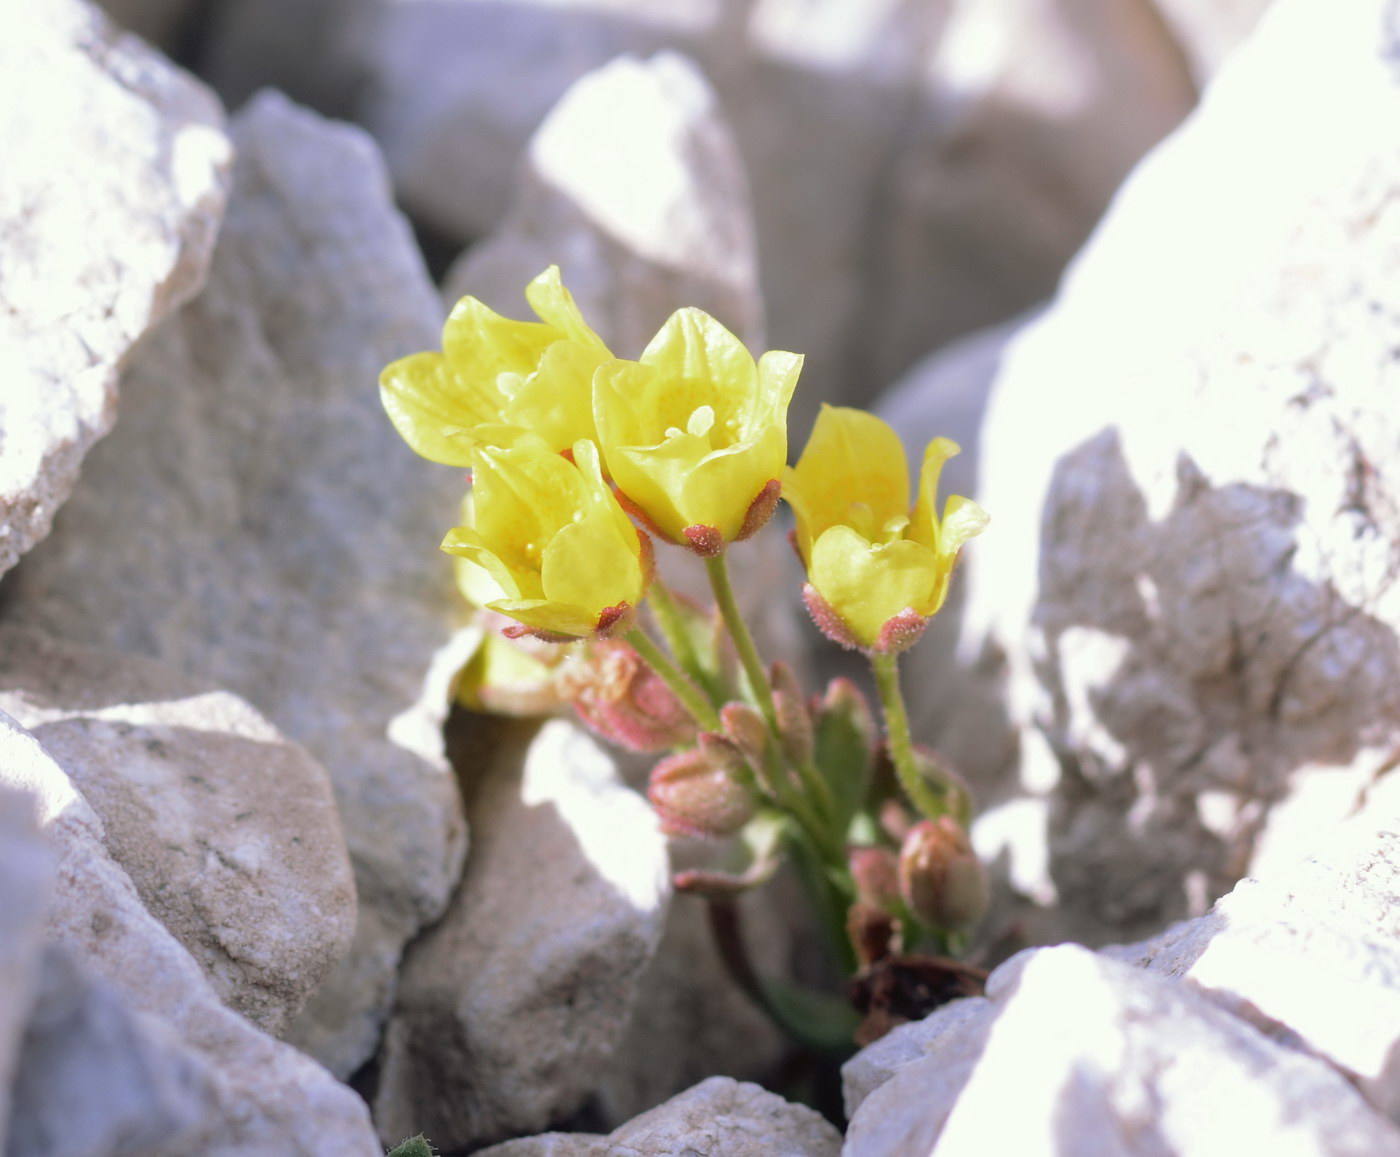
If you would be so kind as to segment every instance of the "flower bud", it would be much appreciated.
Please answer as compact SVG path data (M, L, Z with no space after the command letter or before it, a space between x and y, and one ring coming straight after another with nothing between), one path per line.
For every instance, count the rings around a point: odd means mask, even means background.
M891 848L873 846L853 846L848 849L848 862L859 902L871 908L886 910L890 909L892 902L900 897L899 880L899 858Z
M901 894L910 911L920 920L938 929L953 932L969 929L981 919L988 905L988 886L985 871L972 848L966 832L952 817L945 815L936 820L923 820L912 827L904 841L899 860L899 885Z
M565 678L565 693L571 698L579 718L600 736L636 752L664 751L693 739L696 728L692 717L664 680L652 670L632 647L621 640L606 640L593 644L586 659L573 668Z
M721 737L706 732L701 746L676 753L660 761L652 771L647 794L661 821L662 830L670 835L701 837L722 837L736 834L755 814L755 802L752 790L738 779L738 752Z
M720 718L726 737L734 744L751 766L757 769L763 767L768 738L767 726L759 712L748 704L735 701L727 704L720 710Z

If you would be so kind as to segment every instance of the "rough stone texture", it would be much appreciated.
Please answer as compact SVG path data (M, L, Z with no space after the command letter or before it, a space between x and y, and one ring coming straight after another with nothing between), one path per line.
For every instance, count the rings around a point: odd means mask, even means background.
M49 532L54 514L68 496L87 450L113 425L118 372L134 343L200 286L223 206L229 148L218 103L206 90L137 40L117 33L96 10L76 0L53 0L42 5L10 4L0 16L0 136L6 160L0 173L0 291L0 575Z
M572 82L620 54L676 49L698 60L715 85L752 179L771 345L808 355L807 394L797 399L803 431L821 398L865 399L918 357L958 334L1005 317L1045 296L1133 161L1186 113L1196 97L1185 61L1150 0L1020 0L996 6L836 0L612 0L600 3L258 0L226 7L210 60L215 83L234 102L257 80L354 113L383 142L405 203L435 230L463 241L489 233L508 205L511 173L530 136Z
M1177 925L1148 943L1109 950L1112 955L1161 975L1180 978L1276 1039L1327 1059L1350 1078L1375 1107L1400 1121L1400 893L1400 784L1392 775L1376 787L1361 816L1337 828L1313 855L1241 883L1205 916Z
M403 444L381 411L375 384L379 369L392 358L437 344L441 310L406 226L394 210L373 144L356 128L333 126L269 93L240 115L234 130L239 154L229 212L204 292L150 342L124 379L123 423L89 460L82 485L50 541L17 572L10 615L61 637L146 654L244 696L330 771L355 868L362 913L354 948L301 1018L294 1036L343 1076L369 1056L392 994L393 971L405 939L441 911L460 870L466 835L457 790L441 751L441 725L447 702L444 672L431 668L435 652L448 639L458 603L448 560L435 547L456 516L461 474L420 460Z
M671 312L686 305L704 308L754 348L764 341L751 206L742 161L703 74L687 59L667 52L645 62L624 57L576 81L536 131L525 154L509 211L490 239L470 249L444 279L443 294L450 304L469 292L511 316L529 317L523 294L525 283L549 265L558 264L585 317L618 356L637 357Z
M771 1077L787 1050L786 1038L737 986L720 960L710 928L706 902L696 897L678 894L670 904L661 941L638 981L636 1002L624 1035L600 1075L595 1101L607 1124L623 1123L709 1076L720 1075L755 1081ZM742 897L740 912L755 967L765 976L790 977L793 946L789 914L781 910L781 900L767 887ZM673 868L712 866L718 858L712 841L694 848L674 843L670 855Z
M385 1140L423 1131L444 1149L462 1147L540 1129L577 1107L601 1076L601 1067L622 1036L641 973L661 935L670 890L665 845L648 804L620 782L613 760L576 725L559 719L545 724L500 722L499 744L476 774L471 812L475 843L463 883L442 920L417 940L405 955L397 1004L387 1027L375 1116Z
M106 980L136 1010L162 1020L185 1045L203 1057L214 1084L214 1107L185 1151L212 1157L316 1157L329 1152L354 1157L382 1157L363 1102L312 1060L270 1037L222 1004L191 956L144 907L131 880L106 850L102 823L65 774L29 733L0 713L0 785L21 788L38 797L40 823L56 861L55 883L48 911L48 937Z
M51 947L44 953L39 989L22 1044L21 1063L13 1091L15 1110L4 1151L7 1157L179 1157L200 1141L205 1122L217 1111L215 1081L205 1058L187 1048L161 1019L134 1011L114 988L89 974L62 948Z
M63 768L103 821L108 849L134 882L147 908L189 950L226 1003L265 1030L278 1036L350 945L357 913L354 881L326 771L242 700L149 660L59 643L33 630L0 625L0 708L29 730Z
M987 795L1026 791L1047 801L1050 879L1063 905L1059 935L1097 942L1151 935L1171 920L1202 912L1247 871L1256 833L1301 772L1331 767L1366 773L1386 763L1400 738L1400 480L1396 476L1400 266L1400 74L1378 0L1337 9L1315 0L1280 0L1220 74L1194 118L1135 171L1050 309L1005 351L982 432L978 497L994 517L967 573L967 646L1006 651L1011 715L1023 731L1019 786L995 785ZM1295 84L1301 53L1325 95L1315 101Z
M479 1152L479 1157L601 1157L624 1153L631 1157L667 1157L676 1153L696 1157L839 1157L842 1138L837 1130L814 1110L788 1102L754 1084L737 1082L727 1077L712 1077L623 1125L606 1137L583 1134L547 1134L504 1143Z
M1370 1108L1346 1080L1321 1061L1280 1046L1182 984L1152 976L1074 945L1025 952L992 973L986 998L973 1013L951 1018L940 1040L923 1042L924 1056L911 1059L865 1096L851 1119L843 1152L850 1157L986 1154L1021 1152L1159 1157L1164 1154L1215 1155L1255 1152L1375 1155L1400 1153L1400 1130Z
M52 875L52 862L37 828L36 806L27 794L0 788L0 993L4 994L0 1002L0 1138L5 1137L11 1111L11 1088L17 1067L21 1039L31 1008L39 978L45 903Z

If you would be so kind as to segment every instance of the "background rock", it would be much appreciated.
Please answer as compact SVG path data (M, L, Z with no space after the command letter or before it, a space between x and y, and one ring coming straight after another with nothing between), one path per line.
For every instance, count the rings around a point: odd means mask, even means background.
M865 1096L850 1121L844 1152L849 1157L896 1153L951 1155L1031 1151L1060 1154L1223 1154L1255 1149L1355 1155L1400 1153L1400 1130L1371 1110L1345 1079L1321 1062L1280 1046L1188 988L1093 954L1075 945L1025 952L992 973L987 998L972 1015L945 1018L945 1037ZM1008 1111L1007 1090L1015 1090L1015 1112Z
M613 760L577 726L562 719L544 723L499 723L499 745L470 778L474 848L463 883L442 920L416 940L405 956L397 1004L387 1029L375 1113L382 1137L397 1139L421 1130L445 1149L466 1146L542 1128L576 1108L600 1079L602 1066L622 1036L643 968L659 941L670 893L665 844L648 803L621 783Z
M31 630L0 625L0 707L34 735L60 764L103 821L108 850L130 876L147 908L191 952L224 1002L273 1035L280 1033L349 947L355 926L354 883L327 772L243 701L148 660L62 644Z
M39 988L22 1044L21 1063L14 1087L15 1112L4 1151L10 1157L177 1157L198 1141L206 1121L217 1113L214 1079L204 1058L186 1048L161 1020L133 1011L113 988L89 975L63 950L52 946L44 953Z
M186 1150L210 1157L238 1157L274 1153L288 1157L315 1157L328 1152L354 1157L381 1157L363 1102L311 1060L261 1032L222 1004L189 954L145 909L132 882L106 851L102 824L68 778L31 735L0 713L0 785L21 788L38 798L40 825L56 860L55 884L48 911L48 938L103 978L136 1011L163 1020L178 1038L205 1061L214 1084L214 1104Z
M1217 78L1196 115L1135 171L1047 313L1011 342L1002 356L981 434L977 498L992 512L993 524L969 554L964 660L1004 655L1003 688L1021 751L1017 777L1005 779L1005 739L989 739L992 761L972 771L980 799L1039 806L1049 876L1025 888L1061 905L1051 936L1100 941L1149 935L1171 919L1202 912L1247 871L1258 834L1301 775L1330 767L1365 776L1388 761L1400 731L1400 566L1394 411L1397 271L1400 267L1400 88L1379 2L1349 8L1345 21L1311 0L1281 0ZM1300 52L1327 83L1322 101L1298 93L1292 76Z
M53 865L39 833L35 805L27 794L0 788L0 992L5 994L0 1003L0 1137L5 1137L10 1118L12 1083L17 1070L21 1040L39 981L45 903L50 885Z
M62 637L149 655L246 697L332 774L363 910L354 949L306 1012L295 1037L343 1076L358 1066L374 1048L402 943L441 910L460 871L466 836L456 788L442 753L441 724L448 702L445 673L432 670L434 654L449 639L458 603L449 562L435 547L455 518L461 475L417 459L382 414L376 389L377 372L392 358L436 344L441 311L406 227L393 209L374 146L356 129L329 124L270 93L242 113L234 129L239 155L229 213L205 291L147 346L126 377L122 425L89 462L82 487L52 540L17 575L8 615Z
M997 6L776 0L676 4L673 0L621 0L607 4L335 1L259 2L227 6L210 41L208 71L232 105L265 82L362 121L384 145L405 205L434 235L463 243L493 230L508 205L510 175L532 132L573 82L617 56L675 49L698 60L718 92L752 178L771 345L809 356L802 433L819 399L863 400L923 354L961 333L1015 313L1045 296L1134 160L1184 115L1196 96L1181 52L1149 0L1010 0ZM315 59L288 46L316 45Z
M737 150L704 76L685 58L667 52L645 62L623 57L576 81L541 124L523 157L509 210L490 238L469 249L444 280L443 295L449 305L469 292L510 316L530 317L523 292L528 281L551 264L560 264L567 285L590 324L618 356L636 358L673 310L691 305L708 311L754 349L763 344L763 312L747 180Z
M49 531L55 511L68 498L84 455L114 422L118 372L135 342L200 287L221 214L229 150L219 105L205 89L134 38L118 34L97 11L77 0L55 0L38 6L10 6L0 18L0 135L7 156L0 178L0 259L5 271L0 298L0 507L0 575Z
M606 1137L578 1134L549 1134L512 1141L480 1151L480 1157L598 1157L623 1152L641 1157L657 1157L681 1153L709 1157L836 1157L841 1151L840 1133L812 1109L787 1102L759 1086L714 1076L622 1126Z

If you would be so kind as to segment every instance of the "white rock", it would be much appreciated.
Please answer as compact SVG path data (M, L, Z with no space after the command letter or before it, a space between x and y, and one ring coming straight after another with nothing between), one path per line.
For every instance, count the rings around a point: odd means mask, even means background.
M11 1111L11 1088L17 1069L21 1041L39 980L45 902L51 882L53 863L38 831L35 804L27 794L0 788L0 993L4 994L0 1002L0 1137L5 1137Z
M231 101L249 90L249 76L351 108L383 143L405 204L436 231L465 241L493 230L509 203L510 176L532 133L572 83L617 56L673 49L694 57L710 77L740 144L752 182L772 346L808 355L807 396L798 398L803 433L820 398L864 399L918 357L960 333L1002 318L1044 297L1133 161L1187 112L1196 95L1180 51L1149 2L1020 0L993 6L797 0L635 0L490 3L364 0L260 0L235 6L213 39L213 75Z
M0 785L24 789L38 798L40 823L56 860L55 884L48 911L48 936L122 993L131 1008L162 1020L185 1045L203 1057L213 1078L215 1105L186 1151L210 1157L315 1157L328 1153L381 1157L363 1102L312 1060L270 1037L222 1004L191 956L144 907L132 882L106 850L102 823L64 773L31 735L0 713Z
M218 1112L216 1083L207 1060L184 1045L160 1019L134 1011L114 988L91 975L59 947L50 947L44 955L39 990L25 1033L20 1067L13 1091L15 1107L5 1150L7 1157L122 1157L127 1154L179 1156L204 1139L208 1120Z
M0 174L0 262L5 270L0 310L0 575L46 533L77 478L83 456L114 422L119 368L135 342L200 286L223 206L229 149L218 104L206 90L133 37L120 35L96 10L78 0L54 0L41 5L9 4L0 16L0 136L6 159Z
M1186 55L1198 85L1203 86L1216 74L1235 48L1245 41L1273 0L1153 0Z
M449 303L470 292L510 316L529 317L522 292L528 280L555 263L588 321L618 356L636 357L673 310L689 305L707 310L753 348L763 342L762 303L757 284L757 258L746 176L736 147L703 74L685 58L667 52L645 62L625 56L576 81L532 136L506 216L489 239L470 249L446 276L442 292Z
M1185 986L1157 978L1074 945L1025 952L992 973L987 999L969 1015L945 1017L945 1032L861 1099L846 1136L844 1157L1025 1153L1119 1155L1189 1154L1196 1157L1254 1152L1375 1155L1400 1153L1400 1130L1373 1111L1347 1081L1322 1062L1282 1047Z
M353 877L327 772L244 701L145 659L58 643L32 630L0 625L0 708L31 732L64 769L103 821L108 849L132 880L147 907L193 955L225 1002L266 1031L278 1036L348 948L355 929L356 902Z
M387 1030L374 1112L383 1138L394 1140L421 1130L443 1148L458 1148L542 1128L575 1108L600 1079L602 1065L622 1037L641 973L661 935L670 890L665 844L649 805L621 783L613 760L576 725L557 719L544 724L505 722L488 766L481 768L471 812L475 846L462 885L442 920L413 943L405 956L397 1004Z
M1008 654L1012 720L1022 728L1021 786L1050 798L1049 867L1067 917L1059 933L1093 941L1153 934L1169 920L1203 912L1247 870L1254 835L1299 769L1331 766L1363 774L1385 762L1400 735L1400 587L1393 583L1400 497L1394 463L1397 317L1386 305L1400 290L1400 82L1384 59L1381 4L1367 1L1338 10L1315 0L1281 0L1219 75L1195 117L1136 170L1045 316L1009 346L992 392L980 452L979 499L993 516L968 571L967 645ZM1300 53L1320 82L1317 101L1295 84Z
M1374 1106L1400 1121L1400 916L1400 836L1397 832L1396 790L1390 788L1389 830L1366 832L1353 823L1336 832L1330 846L1286 869L1277 868L1263 878L1244 880L1207 915L1176 926L1145 944L1112 950L1112 955L1161 975L1180 978L1270 1035L1327 1059L1351 1079Z
M624 1153L638 1157L669 1157L678 1153L701 1157L837 1157L842 1143L839 1132L813 1109L788 1102L754 1084L736 1082L728 1077L712 1077L628 1122L606 1137L581 1134L547 1134L503 1143L480 1152L478 1157L596 1157Z
M436 344L441 311L405 224L392 207L383 171L370 141L357 129L329 124L269 93L240 115L235 130L239 153L228 216L204 293L144 348L124 380L124 422L92 458L56 535L17 572L11 615L60 637L145 654L244 696L330 771L366 915L350 956L307 1008L295 1036L344 1076L371 1054L391 995L393 968L405 939L441 912L463 862L465 831L457 789L441 750L448 691L432 659L449 637L460 600L437 542L456 519L460 474L420 460L402 442L382 412L376 390L377 371L392 358Z

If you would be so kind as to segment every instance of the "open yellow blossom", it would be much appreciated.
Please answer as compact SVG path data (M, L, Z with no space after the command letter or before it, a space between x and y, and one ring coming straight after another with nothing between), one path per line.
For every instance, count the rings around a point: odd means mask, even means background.
M886 423L862 410L824 406L796 467L785 472L783 493L796 514L796 544L808 571L807 603L822 631L845 645L878 652L898 651L915 641L929 618L942 607L960 547L987 525L988 515L973 501L956 495L948 498L941 520L936 513L938 479L943 463L960 451L951 439L935 438L924 453L917 499L910 513L908 472L900 438Z
M441 548L480 564L505 595L485 605L519 622L528 632L550 639L600 637L627 628L645 594L651 572L650 541L633 526L602 477L597 449L591 441L580 440L572 446L573 460L552 452L542 441L526 438L513 448L477 447L471 457L476 505L475 526L459 526L447 534Z
M673 314L636 362L616 360L601 366L594 379L594 418L608 471L633 510L663 536L709 556L718 553L726 544L755 532L773 511L787 454L786 412L803 362L799 355L771 350L756 362L735 336L703 311L689 307Z
M594 438L590 387L594 370L613 355L588 326L561 280L558 266L552 266L527 286L526 297L541 322L524 322L504 318L473 297L464 297L453 309L444 326L442 352L426 351L396 360L380 376L381 401L397 430L415 451L429 459L455 466L468 466L474 445L511 446L527 431L539 436L556 452L569 448L578 438Z

